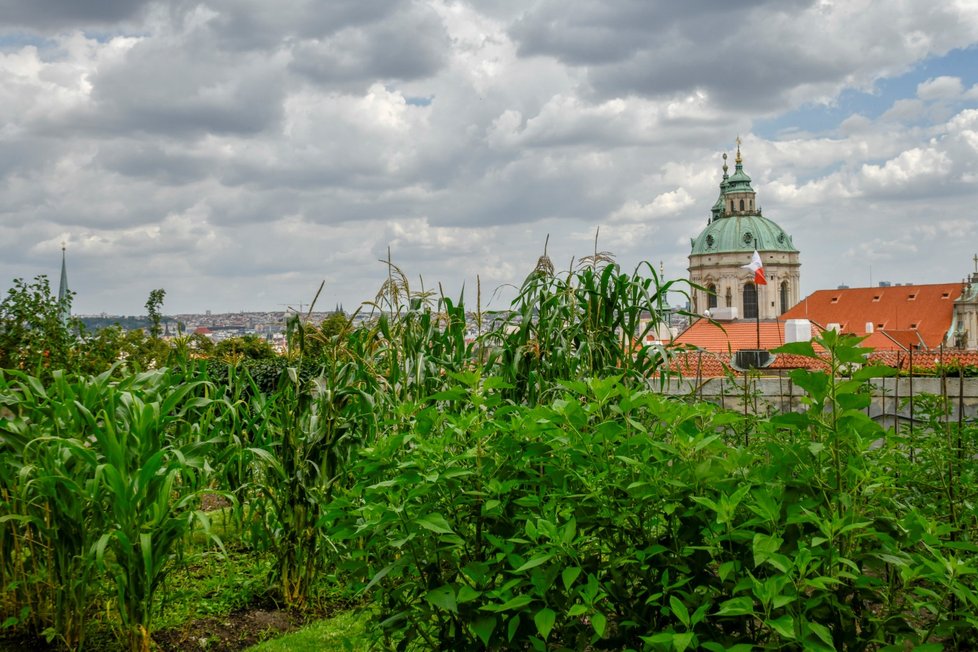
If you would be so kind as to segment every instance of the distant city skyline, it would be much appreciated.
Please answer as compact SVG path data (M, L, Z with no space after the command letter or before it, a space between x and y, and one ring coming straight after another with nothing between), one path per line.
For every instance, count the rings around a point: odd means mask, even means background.
M325 279L319 307L355 309L384 283L387 250L415 287L439 288L475 307L478 274L483 306L503 310L549 240L548 252L558 271L593 251L594 239L628 271L645 259L669 278L686 278L690 239L704 228L717 193L722 152L733 153L737 136L763 212L790 233L801 254L801 295L840 285L958 282L972 271L978 222L971 214L978 196L978 7L973 3L831 1L726 3L606 2L599 0L432 0L376 2L240 1L80 3L7 3L0 34L0 292L14 279L46 274L56 288L64 241L75 313L141 314L151 289L165 288L165 313L263 311L310 301Z

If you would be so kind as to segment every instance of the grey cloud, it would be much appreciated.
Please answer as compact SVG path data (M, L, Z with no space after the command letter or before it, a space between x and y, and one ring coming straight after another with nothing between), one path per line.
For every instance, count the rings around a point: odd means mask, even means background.
M87 115L73 116L82 119L82 125L108 132L141 132L193 135L204 133L252 135L274 126L280 119L285 88L281 73L275 62L256 55L237 57L206 51L199 42L165 42L147 41L133 47L123 65L107 66L92 76L94 107Z
M325 39L309 40L298 43L293 50L292 70L322 84L346 86L352 83L362 89L377 79L392 79L409 80L427 77L436 73L444 63L450 46L449 38L437 16L431 10L415 10L394 15L382 22L363 27L351 27L338 32Z
M210 21L209 26L220 47L231 49L273 49L282 44L304 39L325 38L346 28L362 27L377 21L394 12L402 3L396 0L292 0L288 2L270 3L263 0L214 0L206 4L208 8L217 11L218 15Z
M788 2L758 0L747 3L714 3L706 0L678 3L632 1L624 3L605 3L598 0L587 0L572 10L558 0L548 0L537 5L512 24L510 32L523 56L546 55L581 69L593 91L600 97L628 96L667 97L700 91L707 93L717 106L756 114L781 110L792 103L791 94L808 87L829 98L845 85L869 85L879 77L900 72L921 55L922 48L942 53L952 43L968 44L976 36L962 9L950 5L937 7L902 3L898 9L874 5L855 15L845 15L846 5L836 5L828 11L808 0Z
M199 181L213 173L215 165L214 160L181 152L172 152L156 143L148 143L126 140L127 141L106 143L101 147L92 162L108 171L116 172L125 176L149 179L165 185L182 185Z
M63 144L54 139L40 138L25 134L2 139L3 156L0 156L0 183L5 178L11 175L22 177L29 177L51 167L57 160L62 152ZM0 185L0 192L2 192L2 185ZM9 194L5 199L9 201Z
M42 31L58 30L67 28L111 26L122 21L138 18L154 0L0 0L0 14L4 28L18 27Z
M881 228L909 232L922 222L968 215L976 172L973 116L964 111L946 131L928 109L913 119L853 118L834 145L797 130L796 142L764 140L751 132L756 116L831 98L840 86L867 88L873 80L902 71L930 55L977 40L949 5L896 3L881 20L875 4L850 20L822 25L811 2L647 2L472 0L364 1L172 0L140 16L117 9L118 31L134 40L87 39L78 33L95 19L74 19L37 54L26 43L5 45L4 117L1 123L0 289L11 277L58 272L58 241L69 239L69 271L80 309L140 312L149 287L167 287L169 310L264 308L312 296L321 277L329 280L322 302L352 307L383 282L382 266L374 261L394 242L394 258L413 278L454 286L482 271L484 299L495 283L518 282L532 267L549 231L551 256L560 268L589 249L596 226L626 269L639 259L666 260L668 275L683 276L689 237L704 227L720 176L718 153L740 132L751 146L744 152L766 213L783 225L802 248L805 280L811 289L854 279L860 260L843 255L850 242L872 242ZM904 183L891 161L907 150L930 147L943 152L952 163L920 184ZM646 207L660 195L682 189L695 203L668 215L642 214L627 222L609 223L624 206ZM959 256L974 238L948 238L940 247L920 236L932 264ZM942 280L905 260L908 270L892 280ZM429 106L411 106L406 97L434 97ZM859 176L866 163L881 167L869 180ZM921 180L922 162L904 167Z
M836 83L845 76L846 68L840 61L807 59L786 54L784 46L772 48L763 43L754 43L748 51L737 52L736 44L727 43L733 51L728 58L717 59L710 52L692 52L679 56L667 50L644 51L618 65L594 66L589 71L589 79L599 96L614 96L618 94L636 94L646 96L667 96L705 90L716 105L741 112L764 112L784 107L784 94L802 82L809 84ZM785 64L785 57L791 60L792 64Z
M765 11L776 11L787 7L811 4L811 0L795 0L787 3L779 0L753 0L735 3L718 3L708 0L673 2L638 0L610 3L599 0L586 0L573 7L559 0L547 0L539 3L513 23L509 33L519 45L520 53L526 56L541 55L553 56L572 65L594 65L626 60L649 47L654 47L664 41L675 43L688 39L683 45L690 50L701 48L711 50L714 42L722 39L732 31L737 32L753 23L755 9L771 4Z

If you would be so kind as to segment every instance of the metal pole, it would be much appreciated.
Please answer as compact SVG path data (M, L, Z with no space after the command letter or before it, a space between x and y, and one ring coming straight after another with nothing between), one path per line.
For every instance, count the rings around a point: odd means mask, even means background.
M908 392L909 398L910 436L910 462L914 463L914 442L913 438L914 434L914 395L913 380L914 376L913 359L913 345L911 345L909 352L909 388Z
M757 350L761 350L760 333L760 321L759 316L762 303L761 300L761 284L755 284L756 290L757 307L756 316Z

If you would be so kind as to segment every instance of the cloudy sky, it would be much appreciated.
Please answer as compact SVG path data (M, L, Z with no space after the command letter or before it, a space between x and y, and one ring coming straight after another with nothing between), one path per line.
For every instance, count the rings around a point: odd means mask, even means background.
M61 242L66 242L75 313L140 313L151 288L166 289L165 312L254 310L308 302L325 279L320 308L351 307L373 296L384 279L387 248L415 287L438 285L454 296L465 284L467 304L474 305L477 274L481 278L483 304L503 308L550 238L549 253L559 269L593 250L593 237L628 270L646 259L672 277L685 277L691 238L703 228L717 194L722 154L741 136L745 163L765 213L789 232L802 253L802 293L844 284L957 281L973 270L978 237L978 2L974 0L742 0L456 0L0 0L0 291L15 277L58 276Z

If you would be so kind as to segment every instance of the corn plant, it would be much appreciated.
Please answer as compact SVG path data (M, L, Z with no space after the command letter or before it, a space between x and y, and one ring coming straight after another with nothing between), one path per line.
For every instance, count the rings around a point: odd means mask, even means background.
M460 371L474 363L474 344L465 341L466 317L463 295L456 301L431 291L413 291L405 274L391 262L389 257L385 262L389 276L370 305L378 314L371 330L374 346L370 354L377 371L384 379L391 399L400 402L418 401L445 387L446 374Z
M3 421L5 495L10 501L11 512L5 516L5 525L21 525L4 533L15 544L14 553L4 556L5 573L27 583L27 607L46 617L49 637L58 637L71 649L82 646L89 587L103 574L115 585L117 611L129 649L149 650L155 593L181 551L184 536L195 520L206 528L207 520L194 510L207 467L206 458L212 443L205 383L183 379L163 371L112 379L112 369L94 378L70 379L58 371L47 388L38 379L14 372L2 390L13 416ZM38 586L38 595L53 594L52 606L30 598ZM17 463L9 452L19 452ZM11 463L21 465L11 472Z
M337 486L342 486L349 480L347 462L363 443L371 440L376 429L378 382L360 355L331 355L323 365L319 375L309 380L302 379L296 366L288 366L281 375L278 390L270 399L265 426L270 442L266 451L258 454L266 469L259 490L257 509L262 511L268 542L276 557L275 580L287 605L303 605L316 592L316 580L329 570L333 557L328 539L318 530L318 526ZM289 323L289 336L299 349L297 361L301 364L306 326L295 316Z
M154 599L157 591L177 557L185 535L196 521L207 530L209 525L203 514L195 509L203 489L207 455L217 439L202 439L197 433L207 432L208 425L199 409L210 404L210 399L191 395L202 383L198 381L170 385L164 374L134 376L137 385L145 382L141 392L113 392L106 396L99 411L85 414L95 432L95 440L104 459L98 470L109 499L109 526L96 543L96 559L114 580L125 637L133 650L149 650Z
M676 282L660 280L651 264L643 263L631 274L622 273L608 257L595 254L588 265L555 276L548 267L537 268L525 280L514 303L509 317L500 328L486 336L484 343L494 351L488 362L491 369L514 387L507 394L511 400L534 404L555 388L557 381L595 376L622 374L626 382L644 384L663 367L668 352L662 348L644 346L645 337L663 324L667 295Z

